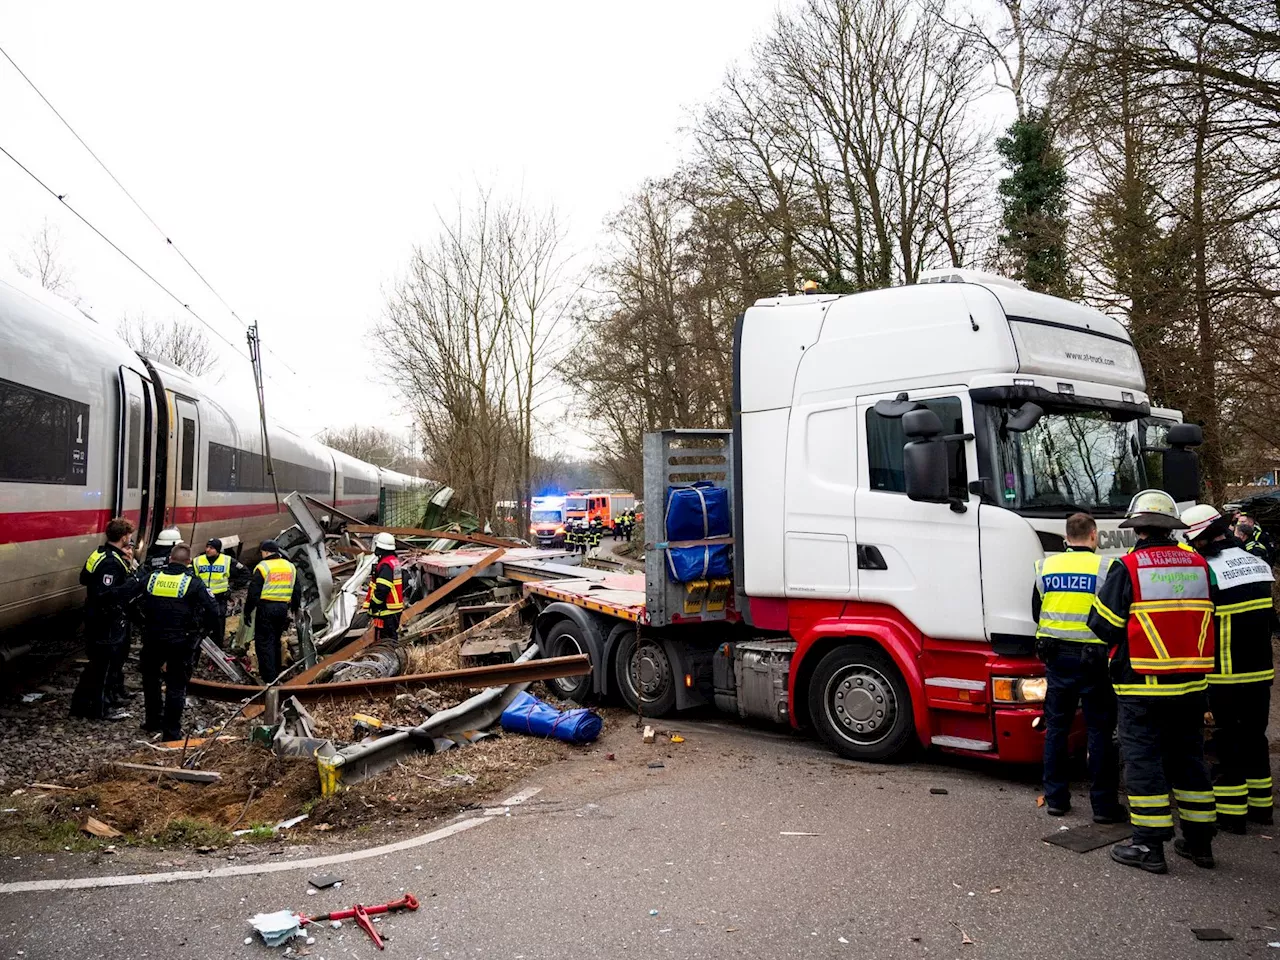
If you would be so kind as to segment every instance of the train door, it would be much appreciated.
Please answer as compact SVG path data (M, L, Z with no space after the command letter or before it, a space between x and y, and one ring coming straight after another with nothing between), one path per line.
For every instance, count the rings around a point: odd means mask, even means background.
M151 465L154 436L154 419L150 392L145 378L135 370L121 365L119 372L119 419L117 464L114 514L132 519L137 527L136 540L142 544L148 543L146 528L152 482Z
M173 451L174 475L171 522L182 529L185 538L189 543L194 542L194 526L196 522L198 483L200 474L199 453L199 419L197 407L193 401L180 397L174 397L175 417L174 434L176 442Z

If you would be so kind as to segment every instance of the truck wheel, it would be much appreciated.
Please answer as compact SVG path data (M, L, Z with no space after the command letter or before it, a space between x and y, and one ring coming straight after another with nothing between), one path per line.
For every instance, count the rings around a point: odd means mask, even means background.
M915 733L910 695L905 682L888 656L877 650L854 646L844 646L829 652L817 665L808 691L810 716L822 740L843 757L856 760L879 761L891 759L907 747Z
M544 648L544 654L547 658L585 654L590 654L590 647L584 638L580 627L569 619L563 619L555 622L547 632ZM581 676L565 677L545 681L554 694L558 697L580 703L587 703L592 690L592 677L589 673Z
M652 638L644 638L637 643L635 631L631 631L619 641L615 659L615 673L616 687L629 710L641 713L647 717L663 717L674 709L676 701L676 679L673 667L661 642Z

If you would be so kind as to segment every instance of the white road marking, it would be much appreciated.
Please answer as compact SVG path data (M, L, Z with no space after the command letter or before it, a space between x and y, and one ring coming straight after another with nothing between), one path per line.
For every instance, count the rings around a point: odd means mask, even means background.
M223 867L200 871L174 871L158 873L0 883L0 894L56 891L170 883L184 881L260 875L298 869L310 869L387 855L439 841L491 821L490 816L465 819L426 834L390 844L359 850L293 861L279 861L259 864ZM521 804L540 792L541 787L532 787L521 791L502 802L502 807L485 813L507 812L508 808Z

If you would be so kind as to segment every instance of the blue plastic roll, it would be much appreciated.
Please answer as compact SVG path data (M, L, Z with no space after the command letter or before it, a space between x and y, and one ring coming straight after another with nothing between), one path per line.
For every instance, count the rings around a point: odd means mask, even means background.
M521 692L503 712L500 720L502 728L507 731L545 737L552 737L566 742L579 744L594 741L602 729L602 718L587 708L576 708L562 712L526 692Z

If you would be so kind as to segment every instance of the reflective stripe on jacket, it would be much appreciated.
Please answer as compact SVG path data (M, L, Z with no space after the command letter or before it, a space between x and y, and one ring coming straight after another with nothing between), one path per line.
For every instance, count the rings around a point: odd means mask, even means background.
M274 557L261 561L255 568L255 573L261 576L263 583L259 599L266 602L274 602L289 603L292 599L296 573L294 566L291 562L280 557Z
M1037 588L1041 596L1041 611L1036 636L1085 643L1103 643L1086 625L1097 593L1113 560L1084 549L1075 549L1047 557L1036 564Z
M1134 589L1127 626L1129 661L1137 674L1204 674L1213 669L1215 644L1209 570L1206 561L1198 554L1173 547L1153 548L1130 553L1119 560L1127 569Z
M1228 541L1226 546L1219 550L1220 541L1205 548L1205 557L1210 567L1217 628L1217 640L1214 671L1207 676L1210 684L1232 684L1273 681L1274 675L1271 635L1274 617L1272 600L1273 572L1265 560L1247 551L1236 543Z

